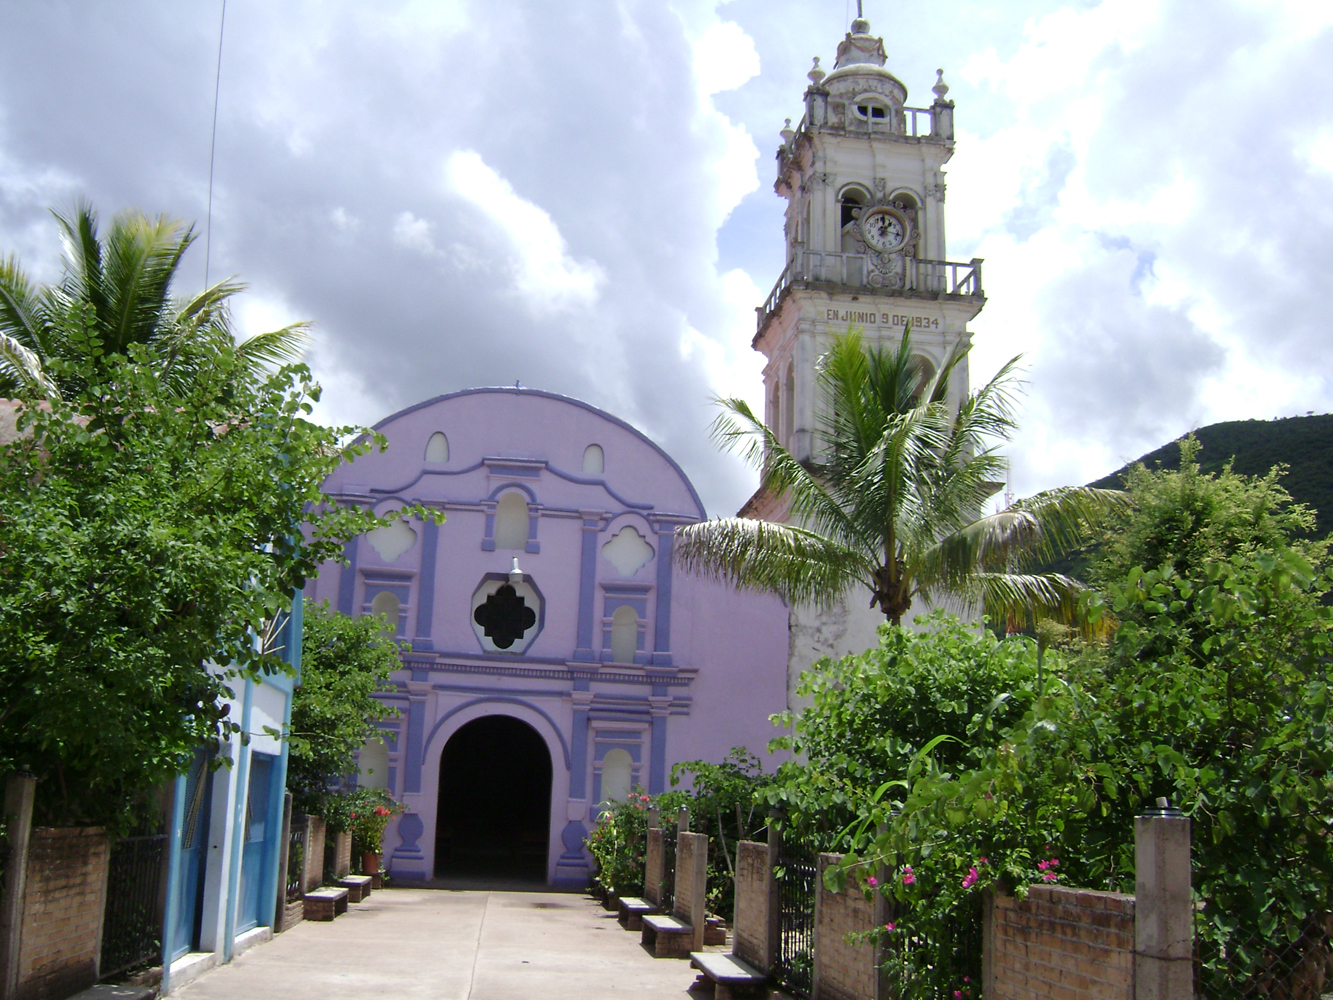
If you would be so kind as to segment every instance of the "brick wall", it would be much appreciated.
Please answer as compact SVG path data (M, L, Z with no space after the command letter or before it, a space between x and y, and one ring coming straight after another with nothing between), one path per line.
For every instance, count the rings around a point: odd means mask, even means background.
M350 831L343 831L335 834L335 876L340 878L349 874L351 870L351 859L352 837Z
M304 902L302 897L297 897L295 900L283 903L282 931L286 931L304 919Z
M833 893L824 887L823 874L826 868L837 863L839 855L820 854L816 881L816 914L814 974L815 1000L874 1000L877 994L877 973L875 949L871 943L853 944L847 940L850 934L867 932L874 927L874 903L865 899L863 890L850 882L841 893Z
M767 971L771 953L769 943L773 880L767 844L743 841L737 847L735 886L735 915L733 931L733 953L741 960L762 971Z
M696 848L696 835L678 835L675 860L674 897L674 916L690 924L694 914L694 901L692 897L692 876L695 866L694 855Z
M1051 886L1032 886L1025 900L1004 896L994 897L987 909L988 977L992 980L993 1000L1134 1000L1135 896Z
M110 844L100 828L51 829L38 827L32 831L23 904L17 1000L49 1000L66 997L97 982L98 964Z

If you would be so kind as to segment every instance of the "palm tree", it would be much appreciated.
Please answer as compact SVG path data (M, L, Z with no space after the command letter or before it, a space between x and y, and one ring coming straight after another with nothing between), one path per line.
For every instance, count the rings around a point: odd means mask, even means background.
M761 491L785 498L791 524L732 517L693 524L679 531L675 556L684 568L744 588L775 593L792 604L813 603L828 607L859 587L870 592L870 601L896 627L915 602L945 603L998 616L1074 619L1081 584L1057 573L1021 572L1081 543L1093 528L1127 501L1119 491L1074 487L1046 491L991 515L979 516L1006 468L994 444L1007 439L1015 426L1012 415L1016 357L955 410L949 399L949 381L967 350L955 350L929 378L914 358L909 327L895 349L865 348L855 329L836 339L820 366L824 451L818 464L797 461L741 398L724 399L712 433L721 447L738 452L761 470Z
M105 238L99 235L97 214L83 202L67 215L55 213L64 246L63 273L57 285L37 286L28 279L15 257L0 258L0 397L17 394L59 395L79 388L82 380L69 369L68 362L129 353L135 344L143 346L170 386L183 390L190 383L201 347L235 352L239 375L252 375L258 369L299 359L304 349L306 324L299 323L237 342L230 320L229 300L245 286L227 279L186 300L174 300L169 292L183 256L195 238L193 227L165 216L153 218L134 210L116 216Z

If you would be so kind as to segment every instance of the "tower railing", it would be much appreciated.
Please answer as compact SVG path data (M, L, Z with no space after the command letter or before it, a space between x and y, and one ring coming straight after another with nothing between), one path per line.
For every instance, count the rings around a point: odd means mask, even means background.
M886 274L873 268L869 255L801 249L797 251L779 277L763 306L757 309L757 325L760 330L777 307L784 291L794 283L803 282L838 285L856 288L871 288L889 293L903 291L938 295L982 297L981 259L975 258L968 262L937 261L905 257L900 272Z

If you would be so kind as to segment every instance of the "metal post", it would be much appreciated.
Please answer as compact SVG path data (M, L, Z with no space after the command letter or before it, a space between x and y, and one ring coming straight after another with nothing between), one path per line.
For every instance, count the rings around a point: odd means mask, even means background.
M688 807L681 806L679 810L677 818L677 834L690 832L690 819Z
M1193 914L1190 865L1190 820L1164 798L1158 798L1157 807L1135 818L1136 874L1135 934L1135 1000L1172 1000L1193 996L1192 918Z
M26 872L36 780L34 775L24 770L10 776L6 784L4 806L10 850L5 866L3 895L0 899L0 997L9 1000L16 995L19 975L23 903L26 885Z

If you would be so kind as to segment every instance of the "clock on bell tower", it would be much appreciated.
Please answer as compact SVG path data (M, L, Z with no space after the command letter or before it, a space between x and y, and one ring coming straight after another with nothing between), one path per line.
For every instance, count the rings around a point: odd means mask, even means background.
M859 14L838 46L833 71L825 73L816 56L804 97L804 112L797 128L788 120L777 155L776 192L786 199L786 267L761 308L753 347L765 355L766 423L798 460L818 462L820 453L816 365L835 335L859 326L869 344L897 344L907 323L923 366L933 371L956 345L969 340L966 324L984 307L980 259L959 263L946 260L944 166L954 152L954 106L940 70L933 88L935 99L928 108L908 107L906 86L887 70L885 46ZM743 514L782 519L773 499L755 496ZM956 370L950 386L958 404L968 393L966 358Z

